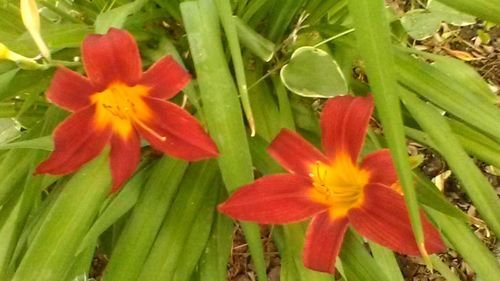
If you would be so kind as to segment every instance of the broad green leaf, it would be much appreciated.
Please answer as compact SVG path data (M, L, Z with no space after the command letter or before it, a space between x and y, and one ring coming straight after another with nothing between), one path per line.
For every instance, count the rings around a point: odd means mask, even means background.
M226 197L226 192L220 179L218 182L218 189L213 185L210 193L205 200L198 213L192 227L190 233L186 236L185 252L178 258L175 273L173 280L178 281L187 281L192 274L206 247L210 236L212 227L214 224L214 220L218 213L215 205L218 201ZM221 253L220 260L223 260L226 253Z
M192 230L194 221L199 214L201 208L210 197L212 202L211 206L214 207L214 200L217 196L217 192L212 189L217 175L217 167L214 161L204 161L191 165L179 187L179 190L170 208L148 256L145 262L138 280L146 280L151 281L168 280L177 281L173 279L179 260L185 252L191 251L185 247L189 235Z
M380 120L384 129L384 134L391 152L407 205L412 228L419 248L424 248L424 238L415 190L407 154L407 150L399 99L397 93L396 67L394 61L389 24L385 16L384 0L348 0L349 11L353 18L358 49L364 61L371 88L374 93L375 103Z
M29 172L34 160L30 155L30 151L26 150L16 149L18 150L12 150L8 152L3 160L0 165L0 175L3 175L0 179L0 205L3 205L10 197L14 195L16 189L18 189ZM16 169L13 169L13 165L15 165Z
M362 239L353 231L349 229L345 234L342 246L342 249L339 256L341 261L342 267L347 280L354 280L373 281L388 280L387 277L364 246Z
M405 14L401 19L401 23L407 32L409 36L417 40L423 40L432 36L439 30L441 23L442 19L440 15L426 10L420 9L415 9Z
M33 242L29 247L13 277L12 281L38 281L63 280L67 268L71 266L73 257L81 240L90 226L110 188L110 178L107 157L100 156L75 174L67 184L45 219Z
M266 62L270 61L274 55L275 48L275 44L265 38L250 27L242 20L239 17L235 16L233 18L238 33L238 37L242 45L247 48L251 52L262 60Z
M369 244L374 258L376 262L380 267L385 275L388 277L387 281L404 281L404 279L394 253L393 251L389 249L379 245L371 241Z
M227 276L227 266L231 252L232 243L233 223L230 219L221 213L217 213L216 220L212 229L208 243L198 265L199 277L199 281L212 280L226 280Z
M433 267L448 281L460 281L459 277L455 273L451 271L447 264L446 264L436 255L431 255L430 258L432 262Z
M98 15L95 22L95 33L105 34L109 28L122 28L126 21L128 16L139 11L149 0L135 0L135 1L107 11Z
M278 132L281 126L279 111L269 88L267 84L263 83L259 83L249 90L250 100L253 106L253 110L255 122L256 132L267 141L270 142ZM247 72L248 81L251 83L255 83L258 78L258 73L254 71Z
M218 146L220 154L217 158L223 180L229 193L253 180L252 165L245 129L236 89L223 50L217 18L217 12L211 0L202 0L197 2L193 1L183 2L181 6L181 12L186 30L199 84L204 113L207 120L208 130ZM256 224L242 223L243 229L260 279L266 280L266 271L262 245L260 239L259 229Z
M313 47L301 47L294 52L288 64L282 68L280 74L283 84L291 91L299 95L307 97L322 97L324 98L347 94L348 91L346 81L343 74L335 60L326 52L320 49Z
M9 70L6 72L0 74L0 96L6 96L9 88L9 85L12 81L20 69L19 68L15 68L10 70Z
M304 0L297 0L293 1L280 1L274 2L269 14L268 21L268 34L266 37L275 42L279 42L285 34L288 28L293 22L296 15L300 10L306 1Z
M242 55L239 42L236 24L233 17L231 4L230 0L213 0L219 15L220 21L224 30L228 43L237 85L242 107L250 129L252 137L255 135L255 124L251 106L248 94L248 89Z
M494 189L478 168L465 152L456 138L454 138L451 130L441 115L434 109L421 100L413 93L401 87L400 94L402 99L406 107L425 132L427 132L454 173L457 178L462 182L462 186L474 203L477 209L492 231L500 236L500 219L497 214L500 214L500 205Z
M96 220L83 239L77 252L78 254L95 244L101 234L112 225L118 221L121 217L133 208L137 201L146 180L146 176L149 172L149 167L145 167L134 175L121 189L118 194L111 199L111 201L101 213Z
M0 150L5 149L14 149L19 148L34 149L38 149L42 150L51 151L53 150L53 143L52 136L45 136L37 138L26 140L22 140L8 143L0 144Z
M141 270L160 227L166 213L170 207L174 196L181 180L188 165L186 162L170 158L165 157L156 163L146 184L145 184L140 196L113 250L113 252L104 274L104 280L111 281L135 281Z
M20 136L20 125L14 119L10 118L0 118L0 145L4 143L8 142Z
M473 1L467 0L434 0L453 8L457 10L468 14L473 15L486 20L500 24L500 0L477 0Z
M475 17L465 13L460 12L435 0L430 0L428 3L427 8L432 13L436 14L444 21L456 26L465 26L470 25L475 23L476 21Z
M64 23L66 24L49 24L43 25L42 34L44 40L50 49L57 50L67 48L78 48L86 34L92 33L92 28L84 24ZM39 52L28 33L25 33L14 41L8 43L13 44L12 50L29 57L37 55Z
M429 214L432 220L436 223L446 239L449 241L453 249L455 249L474 270L477 274L478 280L489 281L495 281L500 279L500 268L496 259L489 250L483 243L471 230L468 225L461 221L451 217L449 217L439 212L426 208L427 213Z
M399 83L410 89L442 109L489 135L500 141L500 127L496 125L500 119L500 112L496 106L483 96L475 94L468 88L459 86L461 85L455 82L453 78L426 63L413 58L401 51L397 51L395 56L398 67L398 79Z

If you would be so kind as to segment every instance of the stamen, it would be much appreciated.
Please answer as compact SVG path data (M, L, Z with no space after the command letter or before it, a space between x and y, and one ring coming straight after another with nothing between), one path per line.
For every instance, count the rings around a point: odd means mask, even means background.
M166 141L167 138L164 136L162 136L157 133L151 128L145 124L140 120L137 118L136 118L133 120L137 123L144 129L156 138L162 141Z

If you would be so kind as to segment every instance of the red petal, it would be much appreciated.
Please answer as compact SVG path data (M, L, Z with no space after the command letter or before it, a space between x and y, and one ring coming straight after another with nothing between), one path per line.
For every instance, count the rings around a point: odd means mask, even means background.
M264 224L280 224L296 222L304 220L317 213L326 210L325 206L314 202L309 198L309 194L312 184L309 179L299 176L287 174L265 176L248 185L244 186L239 189L225 202L218 206L218 210L223 213L235 219L246 221L252 221Z
M111 82L120 81L130 85L134 85L140 80L142 72L141 60L135 40L127 31L111 28L106 35L98 35L94 34L86 37L83 42L82 47L83 62L87 75L92 83L101 90L107 87Z
M149 68L143 75L140 84L150 87L149 96L161 99L169 99L173 97L188 84L191 78L190 74L178 63L169 55L158 61Z
M392 159L389 149L383 149L372 153L368 154L364 159L361 165L362 169L370 170L370 176L369 183L377 183L385 185L390 186L395 183L398 179L397 175Z
M152 111L153 116L148 120L141 120L141 124L137 122L136 127L140 134L146 138L153 147L169 155L188 161L194 161L213 157L218 155L218 151L214 142L203 129L197 120L186 111L175 104L168 102L162 100L144 97L144 101Z
M90 105L90 101L89 96L93 94L94 90L92 85L87 78L75 72L70 70L63 66L59 66L48 89L45 94L48 99L55 104L71 112L77 111Z
M306 235L303 259L305 267L318 271L329 273L334 273L335 269L335 262L341 248L344 235L347 229L348 223L347 217L344 217L333 219L325 212L314 217L310 224Z
M354 228L362 235L368 239L380 244L402 254L418 256L420 253L412 231L406 205L403 196L392 190L384 186L376 184L372 184L365 187L365 201L361 207L356 209L352 209L348 214L349 219ZM430 254L443 251L446 249L440 237L439 232L435 229L422 212L421 217L424 233L427 252Z
M118 135L113 135L111 139L110 164L113 183L112 192L118 191L123 184L134 172L140 160L140 140L138 135L134 130L126 139Z
M280 132L267 149L271 156L275 159L289 172L309 177L311 167L315 162L319 161L327 163L325 156L317 149L312 145L306 141L298 134L288 129L282 129Z
M90 106L75 113L59 125L54 132L55 149L47 160L40 164L37 168L35 174L46 173L60 175L71 173L79 169L84 164L99 155L110 138L111 130L109 129L99 130L95 127L93 117L95 113L95 106Z
M338 153L347 153L351 158L353 163L357 163L357 158L362 147L370 119L373 109L373 99L371 95L366 97L359 97L345 96L332 98L326 104L321 115L322 142L326 155L331 158L335 157Z

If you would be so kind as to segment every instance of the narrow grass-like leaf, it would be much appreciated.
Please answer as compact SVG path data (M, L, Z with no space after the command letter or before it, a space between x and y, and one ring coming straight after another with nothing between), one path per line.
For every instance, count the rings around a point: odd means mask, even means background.
M218 162L224 182L228 191L233 191L237 188L253 180L252 164L240 107L237 96L237 92L227 65L219 36L220 32L218 27L213 3L209 0L204 0L199 2L189 1L181 4L181 11L186 29L195 66L201 93L201 97L204 105L203 109L207 120L208 129L218 146L220 154ZM263 256L263 249L260 239L259 227L255 224L242 223L259 279L266 280L266 268Z
M233 18L231 3L229 0L214 0L217 8L222 25L224 29L229 48L231 54L234 71L243 109L249 126L251 131L251 135L255 136L255 124L251 106L248 94L248 89L245 74L245 70L239 42L237 30L235 22Z
M251 52L262 60L266 62L270 61L274 55L275 48L275 44L265 38L250 27L242 20L239 17L235 16L233 18L235 25L237 29L238 37L242 45L247 48Z
M387 21L384 6L384 0L348 0L349 11L353 18L358 48L366 65L366 69L375 98L375 102L389 147L394 160L398 175L403 188L413 231L418 245L423 255L425 255L424 238L417 202L416 193L413 187L413 182L407 154L405 138L397 89L397 85L389 25Z
M418 198L420 203L431 208L449 216L467 222L469 221L469 217L455 206L450 203L446 198L428 178L422 173L418 171L414 171L415 180L417 187Z
M0 165L0 175L3 175L0 179L0 206L4 204L13 194L13 190L17 188L21 182L26 176L33 161L33 157L29 157L30 150L16 149L14 150L8 151ZM13 171L12 167L15 162L16 168Z
M109 281L135 281L141 270L160 227L166 213L170 207L174 196L188 164L183 161L165 157L156 163L147 182L144 187L131 215L126 224L113 251L111 258L104 274L104 280Z
M250 99L254 109L253 109L257 134L269 142L275 137L281 127L279 111L268 85L264 83L260 83L250 89ZM254 83L258 78L258 72L254 71L249 71L247 75L250 83ZM259 69L259 63L255 68Z
M450 269L439 257L435 255L431 255L430 258L432 262L434 268L448 281L460 281L459 277L454 273L450 270Z
M90 226L110 188L110 178L107 157L101 156L84 167L71 178L45 219L41 228L23 258L12 280L17 281L41 281L62 280L68 267L70 267L79 243Z
M0 150L7 149L25 148L34 149L39 149L48 151L52 151L53 149L53 143L52 136L42 136L44 137L39 137L34 139L24 140L17 141L3 144L0 144Z
M457 10L466 13L482 18L482 19L494 22L500 24L500 0L477 0L473 1L465 0L436 0Z
M436 145L444 158L448 163L452 170L459 180L463 183L463 187L471 199L481 215L496 235L500 235L500 219L497 214L500 214L500 205L495 192L492 186L473 162L461 147L459 142L453 135L453 133L443 118L434 108L430 107L424 102L417 98L415 94L405 89L401 89L400 93L406 107L411 113L420 126L427 132L432 140Z
M227 276L227 265L231 249L232 242L233 224L230 219L219 213L217 213L216 223L215 221L208 243L202 256L199 263L199 281L212 280L226 280Z
M369 244L373 256L376 262L387 277L387 281L404 281L404 279L396 259L393 251L377 244L371 241Z
M478 280L491 281L495 281L500 279L500 268L495 258L488 249L482 242L469 228L466 224L454 218L449 217L429 208L425 208L433 221L437 224L441 231L452 246L465 260L474 270L477 274Z
M275 42L282 39L283 36L292 22L296 14L306 1L304 0L296 0L294 1L281 1L273 2L274 5L269 18L269 31L267 37L271 40Z
M283 128L287 128L295 131L295 125L292 112L290 101L288 96L288 92L281 82L280 78L277 76L273 76L272 78L274 89L278 99L278 103L280 116L281 126Z
M340 254L342 265L347 280L354 280L373 281L388 280L387 277L373 258L367 251L361 238L350 229L345 234L342 247Z
M500 140L500 128L497 124L500 119L500 111L487 99L484 96L475 94L467 88L458 86L451 77L428 64L417 60L399 50L395 55L398 68L398 79L400 83L409 88L439 107L467 123Z
M92 261L94 257L95 249L95 245L92 245L86 249L79 254L76 254L73 259L72 265L68 269L67 267L67 272L63 280L72 281L85 280L91 271Z
M180 185L179 190L165 219L148 256L145 262L138 280L158 281L159 280L173 280L174 273L179 259L185 251L190 251L185 247L186 239L191 231L193 223L209 193L216 195L218 193L211 190L212 184L216 180L217 168L214 161L204 161L191 166Z
M222 181L219 179L216 183L211 185L211 190L205 199L193 223L190 233L186 236L185 251L179 258L176 263L175 275L172 280L179 281L187 281L192 274L206 247L215 218L217 214L216 208L216 204L219 200L219 198L226 194ZM220 261L224 257L225 253L221 253Z
M149 172L148 166L135 174L123 187L115 197L111 199L111 201L101 213L86 234L81 243L77 252L79 254L86 249L94 245L100 235L121 217L134 207L142 190L144 183L146 180L146 176Z

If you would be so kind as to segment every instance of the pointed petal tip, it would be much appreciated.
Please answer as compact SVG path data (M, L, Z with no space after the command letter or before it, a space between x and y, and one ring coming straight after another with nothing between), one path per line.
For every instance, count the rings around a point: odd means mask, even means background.
M348 217L341 217L333 219L328 212L324 212L315 216L312 220L307 230L303 254L303 258L304 266L313 270L333 274L335 271L335 267L336 259L340 251L345 233L348 226Z

